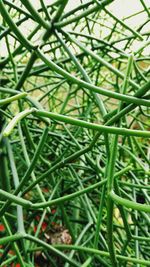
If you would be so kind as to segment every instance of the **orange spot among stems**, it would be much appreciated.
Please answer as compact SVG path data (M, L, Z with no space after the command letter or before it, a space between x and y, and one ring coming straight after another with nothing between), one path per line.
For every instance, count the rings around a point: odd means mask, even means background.
M0 231L4 231L5 229L4 225L2 224L0 224Z

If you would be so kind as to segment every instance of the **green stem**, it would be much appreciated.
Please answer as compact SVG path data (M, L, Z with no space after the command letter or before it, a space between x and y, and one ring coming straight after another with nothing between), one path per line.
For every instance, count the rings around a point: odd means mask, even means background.
M32 208L35 209L43 208L46 207L51 206L57 204L62 204L64 202L79 196L83 194L91 191L96 188L102 186L105 182L106 184L106 180L103 180L88 187L80 190L74 193L60 197L59 198L48 201L45 203L38 203L32 204Z
M27 0L21 0L22 3L33 17L37 23L38 23L46 29L49 29L50 28L50 24L48 23L43 19L42 18L31 3L31 1Z
M118 196L119 195L116 195L112 190L109 194L110 198L116 203L124 206L128 208L129 208L140 211L149 212L150 212L150 205L143 204L128 200Z
M27 95L27 93L25 92L21 93L20 93L14 96L10 97L9 97L5 99L0 100L0 106L5 105L12 102L26 97Z
M80 246L72 245L55 245L56 248L64 250L70 249L71 251L72 249L75 250L84 251L89 253L98 255L106 257L110 257L110 256L109 252L101 251L102 250L97 250L92 248ZM120 261L122 262L123 261L134 263L138 263L145 266L149 266L149 260L139 259L131 257L119 255L116 254L116 258Z
M4 137L8 137L12 132L14 128L20 120L29 115L33 113L35 110L34 108L30 109L27 109L17 114L10 122L3 131L3 135Z
M0 0L0 11L2 16L7 23L8 25L12 30L15 34L19 41L20 42L21 42L23 46L25 46L29 51L35 48L34 47L31 43L32 42L28 41L20 31L10 16L4 5L2 0Z
M94 123L87 122L82 120L80 120L59 114L56 114L51 112L36 110L34 110L34 114L39 117L45 117L62 122L63 122L78 126L85 128L91 129L106 133L118 134L128 136L135 136L139 137L148 138L150 137L150 132L148 131L132 130L124 128L113 127L101 125Z
M92 5L94 6L86 10L81 12L81 13L77 15L72 18L68 19L67 20L58 22L53 25L57 28L61 28L67 25L69 25L74 22L78 21L82 18L84 17L84 18L88 16L89 14L93 14L92 13L101 9L106 5L112 2L114 0L105 0L101 1L101 6L97 5L98 4ZM70 12L73 13L73 12L74 11Z
M36 52L39 57L40 57L42 61L44 61L46 65L50 67L53 71L55 71L60 74L64 77L70 81L90 90L97 93L120 100L125 102L134 104L139 105L150 106L150 102L149 100L139 99L135 97L129 95L125 95L107 90L86 82L75 77L64 70L53 62L46 56L45 56L39 48ZM147 88L149 86L150 82L150 80L147 84ZM133 85L132 81L131 84ZM121 77L124 78L124 76ZM137 85L136 88L137 90ZM138 88L139 90L139 87Z

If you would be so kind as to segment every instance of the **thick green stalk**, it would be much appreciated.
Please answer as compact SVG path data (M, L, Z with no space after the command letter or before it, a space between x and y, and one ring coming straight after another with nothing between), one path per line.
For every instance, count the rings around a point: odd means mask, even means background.
M81 120L80 120L59 114L57 114L50 112L37 110L33 112L35 113L34 114L39 117L45 117L53 119L58 121L67 123L85 128L91 129L106 133L110 133L123 135L128 136L136 136L145 138L149 138L150 136L150 132L148 131L132 130L124 128L112 127L103 125L95 124L97 123L92 123Z
M93 189L103 185L105 182L106 184L106 180L103 180L88 187L75 192L76 193L74 193L67 195L63 196L59 198L48 201L46 203L42 203L32 204L32 208L35 209L43 208L46 207L51 206L55 204L62 204L64 202L79 196L85 193L92 191Z
M20 93L14 96L10 97L9 97L5 99L0 100L0 106L2 106L8 104L12 102L26 97L27 95L27 93L25 92L21 93Z
M67 262L71 264L71 266L79 267L77 266L79 266L78 263L71 259L65 254L60 251L51 245L41 240L30 235L26 235L25 238L40 245L41 245L52 252L53 253L59 256L65 260Z
M17 187L14 192L14 195L16 195L20 192L24 185L28 180L36 164L38 159L39 159L40 153L41 153L47 137L48 133L48 128L45 128L45 129L42 136L38 146L34 154L34 156L24 176L19 184L17 182ZM9 197L5 204L1 209L0 211L1 217L3 213L7 210L10 205L12 201L11 197L10 199Z
M85 81L92 84L92 83L89 77L84 69L78 60L75 56L67 46L63 40L62 37L61 38L56 30L55 33L56 31L56 35L59 40L62 44L68 54L73 61L76 66L81 73ZM92 96L94 97L95 101L97 104L102 115L103 116L105 116L107 113L106 109L102 100L99 96L99 95L93 92L91 92Z
M9 238L8 240L6 236L6 238L7 242L6 240L6 244L9 243L7 244L11 244L11 242L12 240L12 246L14 250L18 260L21 266L21 267L25 267L25 265L24 261L20 252L20 250L17 244L17 242L14 242L18 240L22 241L21 235L24 235L23 231L22 233L17 233L16 236L16 240L15 237L13 241L12 239L11 241L11 237L9 242ZM2 221L5 226L7 234L9 234L10 238L11 236L12 238L13 234L7 221L5 217L3 216L1 219ZM17 235L19 237L20 235L20 238L17 239ZM4 243L5 245L5 242Z
M94 254L106 257L110 257L109 253L104 251L98 250L92 248L80 246L70 245L56 245L55 247L63 250L66 249L77 250L77 251L79 250L91 253L92 254ZM125 262L123 261L134 263L138 263L142 265L149 266L149 260L139 259L132 257L130 257L119 255L116 254L116 257L119 261L123 262L121 261Z
M31 109L27 109L17 114L10 122L3 131L3 135L4 137L8 137L12 132L14 128L20 120L29 115L33 113L35 109L33 108Z
M125 78L125 75L120 71L109 63L104 59L91 50L86 47L87 46L82 45L82 43L78 40L73 37L67 32L62 31L62 32L67 38L68 39L73 42L78 46L79 46L81 50L82 50L93 58L97 61L101 63L102 64L116 75L119 77L123 79ZM129 82L134 88L139 89L139 87L136 83L129 79Z
M19 183L19 179L16 166L13 153L12 148L8 140L7 141L7 147L9 159L10 164L13 177L15 188L16 189L18 187ZM18 231L20 233L25 233L23 217L23 212L22 207L18 205L17 208L17 215Z
M114 202L124 206L128 208L134 209L139 211L150 212L150 205L143 204L128 200L118 196L119 195L116 195L112 190L109 194L110 197Z
M92 5L94 6L82 12L76 16L72 18L68 19L67 20L58 22L53 25L57 28L60 28L70 24L74 22L78 21L82 18L84 17L84 18L96 11L101 9L102 8L106 5L112 2L114 0L105 0L101 1L101 6L97 5L98 4ZM73 11L72 12L73 14Z
M49 29L51 25L48 23L43 19L42 18L32 4L29 0L21 0L22 3L33 17L37 23L38 23L46 29L48 30Z
M90 84L81 80L70 74L66 71L61 68L44 55L40 49L37 49L36 53L45 63L47 65L53 70L60 74L67 79L73 83L75 83L94 92L110 97L129 103L133 103L137 105L139 105L150 106L150 104L149 100L139 99L135 97L129 95L125 95L118 93L110 91L106 89L101 88L92 84ZM149 81L147 87L150 83L150 82ZM133 86L133 83L132 84ZM139 87L138 88L139 90Z
M34 49L34 48L33 44L24 37L24 36L13 21L5 7L5 5L4 5L2 0L0 0L0 11L2 16L7 23L8 25L12 30L15 34L17 38L23 46L24 45L29 51L33 49Z

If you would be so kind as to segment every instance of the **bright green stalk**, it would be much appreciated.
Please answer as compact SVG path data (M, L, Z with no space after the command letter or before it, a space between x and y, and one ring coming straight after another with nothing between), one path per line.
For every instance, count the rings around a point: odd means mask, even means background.
M8 137L12 132L14 128L20 120L29 115L33 113L35 110L34 108L30 109L27 109L17 114L10 122L6 127L3 132L3 136L6 137Z
M101 9L102 8L106 5L112 2L114 0L104 0L101 2L101 6L97 5L98 4L92 5L94 6L82 12L78 15L73 17L73 18L68 19L68 20L55 23L55 27L58 28L60 28L70 24L74 22L79 21L79 19L80 19L89 15L90 14L91 14L96 11Z
M140 1L148 15L150 18L150 11L146 4L145 4L144 0L140 0Z
M61 37L60 37L58 32L56 30L56 35L59 39L59 40L62 44L68 54L81 73L85 81L92 84L92 83L89 77L84 69L78 60L73 54L69 48L67 46ZM107 113L106 109L102 100L99 96L99 95L93 92L91 92L97 104L102 115L103 116L105 116Z
M18 93L17 95L10 97L9 97L5 99L0 100L0 106L8 104L12 102L26 97L27 95L27 93L25 92L21 93Z
M56 245L55 247L63 250L64 249L79 250L91 253L92 254L94 254L106 257L110 257L109 253L104 251L98 250L91 248L79 246L71 245ZM120 261L122 262L122 261L134 263L138 263L142 265L142 264L146 266L149 266L149 262L148 260L133 258L135 257L130 257L119 255L116 254L116 258Z
M102 64L116 75L121 78L124 79L125 77L125 75L120 71L109 63L104 59L98 55L94 52L83 45L82 44L79 40L77 40L68 33L63 31L62 32L67 38L68 39L73 42L78 46L79 46L81 50L82 50L92 57L97 61L101 63ZM139 86L131 80L129 78L129 83L133 86L135 87L133 88L139 89Z
M150 132L148 131L132 130L124 128L113 127L101 125L80 120L72 118L68 116L60 115L62 114L57 114L50 112L43 111L37 110L38 111L34 111L34 114L39 117L45 117L62 122L68 123L74 125L91 129L106 133L110 133L123 135L128 136L136 136L145 138L149 138L150 136Z
M36 21L42 26L47 29L49 29L51 25L48 23L43 19L42 18L34 7L29 0L21 0L22 3L33 17L35 20Z
M132 96L120 94L120 93L113 92L106 89L101 88L92 84L92 85L77 78L70 74L66 71L61 68L53 62L47 57L38 49L36 52L37 54L45 63L47 65L53 70L60 74L72 82L77 84L88 89L93 91L94 92L107 96L124 101L128 103L133 103L137 105L141 105L150 106L150 102L148 100L140 99L137 98ZM150 82L148 82L148 84L149 86ZM133 86L133 83L132 84ZM139 87L138 88L139 90Z
M22 44L23 45L29 50L34 49L34 47L31 43L31 42L27 40L21 32L13 21L5 7L5 5L4 5L2 0L0 0L0 9L1 15L2 15L4 19L15 34L18 39Z
M75 192L76 193L74 193L67 195L64 196L59 198L48 201L46 203L42 203L32 204L32 208L35 209L43 208L46 207L56 204L62 204L64 202L79 196L85 193L92 191L93 189L103 185L106 181L107 180L103 180L88 187Z
M51 245L41 240L30 235L26 235L25 238L40 245L41 245L47 249L51 251L55 254L59 256L65 260L65 261L69 263L73 266L77 267L79 266L78 263L71 259L69 259L69 257L65 254L61 252L57 249Z
M116 256L114 243L113 232L113 222L112 224L113 218L113 208L114 204L112 199L109 197L109 193L113 190L114 186L114 177L116 160L117 156L118 144L118 135L115 135L112 141L112 146L110 156L110 158L108 162L107 177L107 192L108 196L107 203L107 224L108 240L108 244L112 266L118 266L118 264L116 260ZM132 68L133 60L133 56L130 56L128 60L128 63L126 72L122 88L121 88L122 93L125 94L127 89L128 84ZM124 209L121 209L121 213L122 213L124 220L125 218L125 214ZM118 109L118 113L122 108L122 102L121 102ZM127 231L130 235L129 229L127 227ZM120 127L120 120L118 124ZM125 220L125 225L127 224Z
M42 136L37 148L34 154L34 156L24 176L19 184L17 182L17 187L14 192L14 195L16 195L20 192L24 185L28 180L35 166L45 143L48 133L48 128L45 128L45 129ZM3 213L7 210L11 203L12 199L10 198L9 197L5 204L1 209L0 211L1 217ZM43 200L43 195L42 198ZM40 193L41 195L41 192ZM45 202L45 199L44 200Z
M16 167L13 153L12 148L8 140L7 141L7 147L9 159L12 172L15 188L17 188L19 184L19 179ZM18 205L17 208L17 216L18 228L18 232L21 233L25 233L24 225L23 216L23 212L22 207Z
M150 212L150 205L142 204L132 201L128 200L118 196L119 195L117 195L112 191L109 193L110 199L111 197L114 202L124 206L128 208L134 209L137 210L146 212Z

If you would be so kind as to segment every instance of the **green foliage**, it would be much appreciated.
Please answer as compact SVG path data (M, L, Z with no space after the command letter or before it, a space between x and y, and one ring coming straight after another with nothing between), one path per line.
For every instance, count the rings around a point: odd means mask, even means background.
M1 25L0 92L0 153L0 240L1 266L54 266L76 266L89 267L109 266L117 267L136 266L150 266L150 236L148 232L150 224L150 199L149 195L150 187L150 160L149 143L150 133L149 114L150 102L149 57L147 53L150 42L149 34L145 29L149 22L150 8L144 0L135 0L141 5L141 10L123 19L119 19L111 10L111 5L115 0L74 1L70 0L44 1L18 0L12 1L0 0ZM143 14L143 20L135 27L130 27L129 21Z

